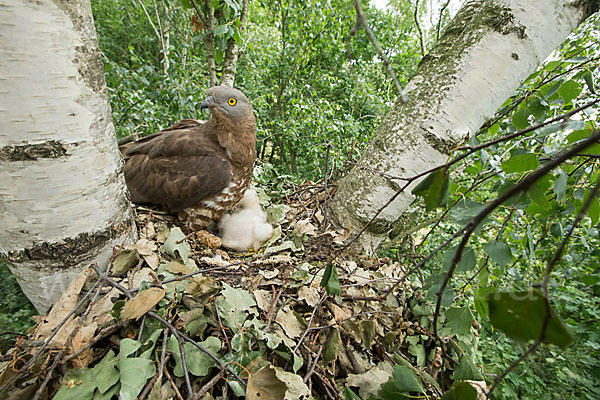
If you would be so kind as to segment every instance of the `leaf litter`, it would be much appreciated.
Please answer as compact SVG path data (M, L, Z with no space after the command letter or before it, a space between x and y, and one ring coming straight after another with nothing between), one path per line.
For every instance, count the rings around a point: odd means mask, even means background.
M349 229L335 230L323 214L323 187L308 183L281 198L271 197L267 190L259 189L260 200L275 231L257 252L238 253L221 249L219 238L209 231L187 235L167 216L139 206L136 210L141 239L116 251L108 273L101 280L91 267L74 280L46 317L41 318L28 339L21 339L3 354L0 377L0 399L38 398L71 399L233 399L392 399L396 395L442 397L436 378L442 367L438 361L439 348L429 327L432 311L419 280L407 274L403 265L390 259L337 252L349 235ZM448 325L464 341L472 326L466 311Z

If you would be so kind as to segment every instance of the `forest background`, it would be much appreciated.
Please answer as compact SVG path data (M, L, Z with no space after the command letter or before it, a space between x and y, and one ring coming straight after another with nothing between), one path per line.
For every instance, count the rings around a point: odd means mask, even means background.
M240 12L238 2L225 0L223 8L230 13L214 30L217 44L216 63L222 62L227 40L233 36L240 48L235 85L250 97L257 117L258 155L256 183L281 196L295 184L323 179L327 169L335 182L357 159L398 94L385 66L364 30L351 37L349 33L356 21L356 12L349 1L250 1L245 30L237 30L235 15ZM465 250L451 301L482 321L489 317L484 300L487 294L504 289L526 290L538 281L583 204L588 204L586 215L574 232L551 281L552 303L574 337L573 345L563 350L553 346L543 347L509 374L494 394L498 399L533 398L544 392L547 398L600 398L600 296L599 201L592 189L599 178L599 149L593 147L582 157L570 161L542 179L530 194L488 221L476 234L485 239ZM210 84L203 35L187 1L129 1L91 0L118 137L155 132L182 118L202 118L199 107ZM598 104L594 104L565 122L546 126L525 137L519 137L482 150L453 167L445 198L440 203L421 196L414 206L420 229L411 240L388 243L379 255L416 263L449 238L454 228L473 216L480 206L565 147L597 130ZM512 133L575 109L597 98L595 86L599 72L600 30L597 14L581 26L522 86L491 121L465 144L472 145ZM403 87L451 17L452 7L447 3L394 0L383 8L363 2L363 11ZM494 375L514 362L526 348L481 322L475 361L487 374ZM25 331L31 324L33 310L3 266L2 290L5 295L0 313L3 331ZM454 247L433 258L422 272L422 282L433 299L441 274L450 263ZM415 364L423 362L415 349Z

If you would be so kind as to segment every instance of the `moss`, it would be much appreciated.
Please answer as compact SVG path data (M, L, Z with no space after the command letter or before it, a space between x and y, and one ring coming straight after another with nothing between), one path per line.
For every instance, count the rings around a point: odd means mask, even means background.
M0 148L0 160L12 162L15 161L23 161L36 160L40 158L57 158L65 156L67 153L67 147L62 143L56 140L52 140L37 144L15 145L7 146Z

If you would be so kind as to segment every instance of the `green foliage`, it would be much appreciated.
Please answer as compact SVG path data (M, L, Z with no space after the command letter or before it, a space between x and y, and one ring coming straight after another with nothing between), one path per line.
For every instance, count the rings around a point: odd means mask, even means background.
M600 203L598 194L591 198L592 191L600 177L600 145L593 144L576 156L565 161L522 191L513 195L484 219L475 230L462 254L446 291L454 295L454 301L444 294L438 330L441 336L455 335L457 353L451 349L450 354L458 364L452 378L461 379L482 374L491 384L490 374L497 375L519 358L533 342L540 338L546 315L544 345L511 372L494 392L494 399L534 398L543 392L548 399L572 398L593 399L599 394L600 340L597 330L600 261L599 240ZM599 16L595 16L570 37L545 65L531 75L513 97L507 100L496 116L470 140L469 145L478 147L471 156L460 162L432 173L413 191L424 204L423 215L430 219L433 211L443 218L418 248L418 256L427 256L460 228L465 227L495 199L584 139L597 132L600 107L597 103L580 112L575 110L598 98L595 90L598 73L600 49L597 42ZM424 267L430 301L437 301L436 295L456 255L459 235ZM471 340L461 310L475 310L481 329L479 343ZM440 170L449 176L449 196L444 202L432 201L440 195L440 185L436 186L433 178ZM455 384L443 398L471 398L470 389ZM549 267L551 274L548 283L548 298L538 289ZM550 119L571 112L575 115L548 123ZM588 200L590 205L579 222L577 217ZM564 249L560 246L568 234L572 235ZM546 122L538 130L529 128ZM556 265L550 262L559 255ZM496 144L484 146L493 139Z
M542 292L538 290L533 291L493 293L488 298L489 316L491 325L495 328L501 330L509 337L521 342L541 339L543 331L545 341L563 348L572 344L573 338L564 325L556 316L554 310L546 304L547 300Z
M327 264L326 268L320 283L320 286L325 288L328 294L333 295L339 295L342 293L341 290L338 276L337 269L334 264Z
M35 324L31 317L38 313L33 306L23 294L19 285L6 264L0 261L0 291L2 294L0 302L0 332L9 332L24 333ZM11 336L6 336L1 339L6 340Z
M223 12L215 12L216 58L221 57L226 42L231 37L240 42L241 52L237 67L236 86L243 90L252 101L256 115L259 157L268 165L270 176L285 179L285 173L312 179L323 177L325 169L324 152L329 147L328 171L339 169L345 160L356 158L369 140L383 115L395 100L395 90L363 29L351 41L346 55L346 38L355 21L355 12L347 3L339 0L321 0L316 2L291 1L287 3L251 2L247 25L242 35L237 30L239 5L237 1L211 2ZM139 2L94 0L92 4L101 48L104 54L105 71L116 130L119 137L135 133L150 134L182 118L201 118L199 106L208 87L208 77L202 31L194 32L189 21L194 12L189 2L173 2L164 7L157 2L143 1L154 27L170 25L169 69L165 72L162 45ZM378 39L387 50L394 69L404 84L413 72L419 59L411 9L399 8L392 12L364 6L364 11Z

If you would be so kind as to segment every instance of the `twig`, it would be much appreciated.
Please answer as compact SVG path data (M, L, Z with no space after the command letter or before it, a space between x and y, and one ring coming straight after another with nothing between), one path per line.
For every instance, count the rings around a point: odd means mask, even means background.
M293 350L294 353L296 353L308 333L311 329L311 327L312 323L317 311L320 307L321 304L327 296L327 292L325 292L321 297L318 302L314 307L306 329L298 341L298 342L296 346Z
M148 382L138 397L138 400L144 400L148 394L151 390L155 383L163 372L164 366L167 361L171 355L167 353L166 349L167 345L167 332L166 329L163 333L162 349L161 350L160 365L152 379Z
M420 0L416 0L414 14L414 19L415 25L418 31L418 34L420 46L421 55L425 57L425 48L423 40L423 34L422 30L420 26L418 15L419 5Z
M440 36L441 26L442 21L444 12L448 6L450 2L450 0L448 0L442 7L440 10L440 13L438 21L436 28L436 41L439 41Z
M446 163L429 169L413 176L409 178L395 178L407 181L384 205L379 208L371 218L353 238L344 244L332 258L334 259L338 257L364 233L368 228L387 207L401 194L405 191L412 182L420 178L443 168L447 168L457 163L477 151L491 146L498 143L509 140L557 121L566 119L575 114L600 102L600 99L596 99L585 104L567 113L561 115L539 124L530 127L518 132L475 146L460 147L458 150L466 150L468 151Z
M62 327L67 321L78 309L82 305L92 292L99 284L99 281L96 281L92 287L77 304L72 311L67 314L63 319L52 331L49 337L44 340L44 342L40 348L17 372L0 387L0 393L4 391L10 385L15 381L22 372L30 368L37 359L46 348Z
M193 390L192 388L186 361L184 342L182 338L177 335L175 335L178 342L181 359L182 366L184 374L185 381L188 393L188 398L192 398L193 396Z
M230 343L224 326L222 322L218 308L218 305L214 302L213 302L219 326L223 335L225 341L230 352L232 348Z
M390 62L369 26L367 21L362 11L359 0L354 0L354 5L357 15L356 25L350 30L350 36L354 36L362 24L370 40L375 47L394 83L402 101L403 102L407 102L408 100L392 68Z
M323 345L319 347L319 350L314 359L308 371L303 380L304 383L306 384L310 378L313 374L317 363L325 346Z
M281 287L273 297L271 304L267 313L267 323L265 329L267 332L270 330L270 326L277 313L274 310L279 299L285 287Z
M225 373L225 370L221 370L196 393L192 399L197 400L204 396L212 387L222 379Z
M147 315L157 320L168 328L173 334L190 343L213 359L220 367L236 378L245 389L246 383L239 377L237 373L211 352L183 333L181 332L170 323L159 315L152 311L148 311ZM131 292L107 276L96 266L92 266L100 278L109 285L116 288L120 291L123 292L128 299L132 298Z
M324 186L324 204L323 208L324 212L324 219L321 228L321 233L325 232L328 220L327 210L328 184L328 167L331 142L328 142L327 145L325 159L325 163Z
M179 400L184 400L183 396L182 396L177 387L167 368L165 368L164 371L165 375L170 383L176 395Z

